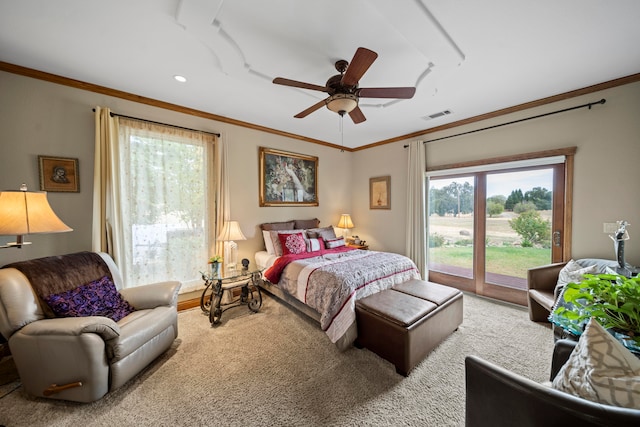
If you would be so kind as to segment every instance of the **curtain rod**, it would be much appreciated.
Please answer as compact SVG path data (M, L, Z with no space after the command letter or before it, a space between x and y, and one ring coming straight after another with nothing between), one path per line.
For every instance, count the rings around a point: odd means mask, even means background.
M551 112L545 113L538 115L504 123L473 130L452 135L434 139L428 140L423 141L423 144L442 140L455 137L492 129L508 125L526 121L552 115L569 111L586 107L589 109L591 109L593 105L603 104L607 101L604 98L598 101L585 104ZM406 148L410 145L404 145L404 148Z
M110 112L110 117L120 117L128 119L146 122L159 125L167 126L175 128L180 129L208 134L214 135L219 138L221 135L218 133L210 132L189 128L171 124L168 124L160 122L148 120L130 116L123 115L112 112ZM95 108L93 108L92 111L95 112Z

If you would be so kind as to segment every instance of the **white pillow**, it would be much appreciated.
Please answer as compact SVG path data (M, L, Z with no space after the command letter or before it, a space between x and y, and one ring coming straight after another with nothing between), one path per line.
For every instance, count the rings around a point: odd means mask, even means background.
M552 383L553 388L599 403L629 408L640 409L640 360L636 357L594 319L592 318L587 325L576 346L566 363L560 370Z
M554 293L556 299L565 285L569 283L577 283L583 281L583 274L597 274L597 266L595 265L584 267L572 259L571 259L560 271Z
M266 250L269 255L275 255L275 249L270 235L270 231L266 230L262 231Z
M310 252L319 251L321 248L320 240L317 238L308 238L306 239L307 247L307 252Z
M337 248L343 246L345 246L345 242L343 237L338 237L340 238L330 239L325 241L325 248L328 249L332 249Z

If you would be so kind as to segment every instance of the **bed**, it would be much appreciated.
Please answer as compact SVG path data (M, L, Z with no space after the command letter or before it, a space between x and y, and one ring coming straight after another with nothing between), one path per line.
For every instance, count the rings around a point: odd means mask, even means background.
M363 250L346 247L343 237L337 237L332 226L319 228L319 220L308 220L261 224L266 249L255 253L256 265L263 270L264 289L318 322L321 328L338 348L345 349L351 346L357 335L355 320L355 301L359 299L412 279L420 279L420 274L413 261L402 255L393 253Z

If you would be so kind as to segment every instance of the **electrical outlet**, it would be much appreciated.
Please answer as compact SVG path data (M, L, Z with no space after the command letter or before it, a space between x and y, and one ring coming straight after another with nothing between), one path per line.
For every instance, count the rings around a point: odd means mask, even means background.
M615 233L618 229L618 224L614 222L615 223L605 223L607 222L603 223L603 232L606 233L611 234Z

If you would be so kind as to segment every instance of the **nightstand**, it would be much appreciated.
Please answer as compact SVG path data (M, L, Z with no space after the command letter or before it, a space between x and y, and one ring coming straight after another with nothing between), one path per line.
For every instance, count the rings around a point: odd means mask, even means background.
M352 244L348 244L345 246L352 248L354 248L364 250L368 250L369 248L369 246L367 245L360 245Z

